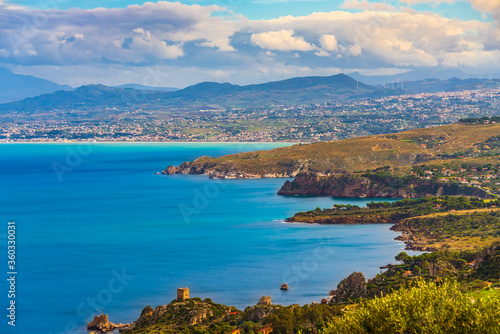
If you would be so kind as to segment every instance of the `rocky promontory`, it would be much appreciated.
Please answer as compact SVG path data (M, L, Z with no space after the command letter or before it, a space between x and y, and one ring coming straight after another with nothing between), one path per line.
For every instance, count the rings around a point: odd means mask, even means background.
M185 162L178 166L171 165L161 172L165 175L182 174L190 174L207 175L212 179L246 179L269 178L284 178L293 177L301 172L301 169L284 172L275 173L273 172L245 172L233 169L229 167L226 168L218 166L213 166L209 164L198 164L199 160L207 157L203 157L190 162Z
M493 196L480 188L464 186L459 184L442 183L427 181L419 179L406 179L395 177L389 177L381 178L366 176L360 176L348 173L339 173L327 176L323 176L313 173L299 173L292 182L287 180L278 193L280 195L300 195L331 196L337 198L414 198L438 196L464 196L491 199Z
M107 315L106 314L102 314L98 316L93 317L95 318L87 324L87 329L92 331L90 332L93 333L106 333L111 332L116 329L123 331L131 328L131 324L115 324L110 322Z

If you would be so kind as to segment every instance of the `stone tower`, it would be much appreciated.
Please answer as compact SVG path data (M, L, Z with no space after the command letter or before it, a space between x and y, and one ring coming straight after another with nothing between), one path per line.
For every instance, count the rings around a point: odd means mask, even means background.
M177 291L177 301L183 301L187 299L189 299L189 290L186 286L186 288L178 288Z
M267 296L263 296L260 300L257 305L271 305L271 297Z

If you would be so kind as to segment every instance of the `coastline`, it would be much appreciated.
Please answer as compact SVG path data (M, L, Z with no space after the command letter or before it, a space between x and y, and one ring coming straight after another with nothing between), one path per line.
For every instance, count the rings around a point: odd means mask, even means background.
M169 141L165 142L149 141L64 141L66 142L58 141L14 141L10 142L0 142L0 146L2 144L180 144L184 145L189 144L210 144L210 145L227 144L288 144L292 145L297 144L308 144L308 142L301 142L279 141L270 141L248 142L216 141L218 142L197 141L199 142L189 141L184 142L178 141Z
M164 142L152 141L67 141L63 142L59 141L14 141L10 142L0 142L0 145L5 144L65 144L63 145L72 144L180 144L178 145L195 144L219 145L226 144L242 144L246 145L255 144L288 144L292 145L299 144L309 144L306 142L274 141L218 141L214 142L202 141L168 141Z

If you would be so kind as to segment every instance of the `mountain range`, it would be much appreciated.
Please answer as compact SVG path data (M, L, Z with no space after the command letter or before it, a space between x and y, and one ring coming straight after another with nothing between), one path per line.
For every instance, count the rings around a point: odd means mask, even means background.
M153 87L134 84L111 87L100 85L87 85L74 89L68 86L61 86L49 81L28 76L15 75L9 70L0 68L2 94L6 100L13 100L17 96L35 94L37 86L39 90L57 90L44 94L27 98L23 100L0 104L0 111L17 111L29 113L43 112L49 110L62 110L116 107L120 106L139 107L145 110L163 108L184 110L197 109L255 108L283 105L305 105L340 101L354 99L404 94L467 90L485 88L499 88L500 81L474 78L462 79L455 77L445 80L437 78L412 81L402 81L402 83L387 85L369 85L345 74L323 77L317 76L293 78L279 81L242 86L226 83L204 82L182 89ZM20 88L15 92L7 88L8 76L14 76L17 82L24 83L24 90ZM358 74L354 73L355 77L366 79ZM19 83L13 87L22 87Z
M263 107L273 105L291 105L308 104L364 97L375 94L383 94L382 89L364 84L343 74L327 77L301 77L275 82L253 85L242 86L226 83L204 82L177 91L169 92L110 87L99 85L88 85L80 87L72 91L58 91L23 100L0 105L0 111L42 112L48 110L99 107L124 106L140 106L144 108L191 108L214 109L237 107L245 108L252 107Z

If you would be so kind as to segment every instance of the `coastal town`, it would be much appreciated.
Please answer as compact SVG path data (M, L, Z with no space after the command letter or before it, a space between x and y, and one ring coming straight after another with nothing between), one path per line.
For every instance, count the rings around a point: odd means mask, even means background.
M0 118L0 142L12 142L127 141L166 142L174 141L185 142L264 142L283 141L309 142L339 140L358 136L397 132L414 128L431 127L454 123L461 119L471 117L493 116L499 114L500 89L480 90L399 95L307 105L288 106L274 105L266 108L244 109L239 108L225 109L173 110L158 108L153 106L137 108L126 107L102 108L83 106L76 110L58 110L36 113L12 112L3 114Z

